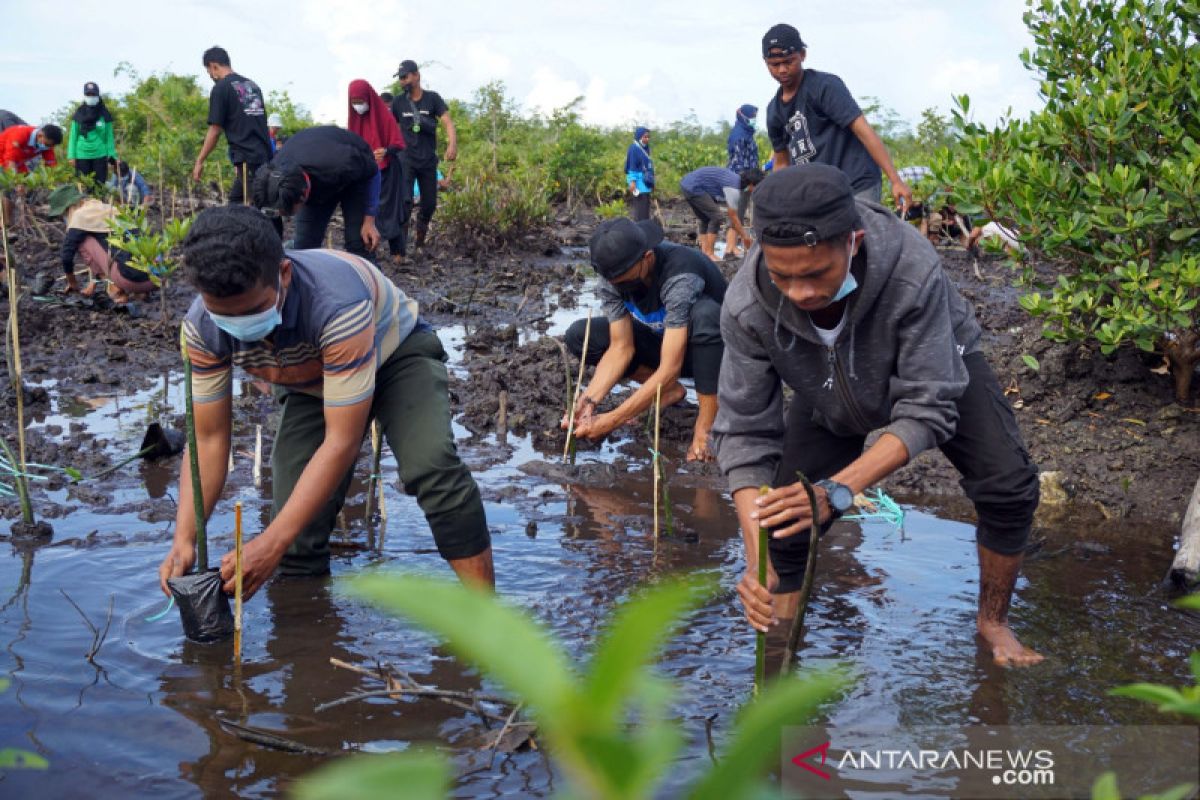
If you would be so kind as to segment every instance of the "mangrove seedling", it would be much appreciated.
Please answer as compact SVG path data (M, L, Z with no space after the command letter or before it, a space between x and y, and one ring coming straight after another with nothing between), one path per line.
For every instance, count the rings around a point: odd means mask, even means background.
M197 571L204 572L207 568L207 550L205 513L200 471L194 413L193 394L193 378L192 367L182 326L180 330L180 347L184 365L185 387L185 420L187 439L188 462L193 500L193 508L195 520L197 557Z
M177 246L181 244L190 229L193 217L178 218L165 221L161 233L153 234L147 232L145 211L142 207L127 206L122 208L110 223L110 228L113 232L109 243L131 255L129 266L147 275L149 279L159 290L161 324L165 326L168 322L166 290L180 264L174 254Z
M820 525L818 521L818 506L814 486L802 472L796 472L797 478L803 487L809 500L812 517L809 533L809 546L804 575L796 610L789 633L787 645L780 668L780 676L786 675L794 662L814 580Z
M757 559L757 576L760 586L767 587L768 577L768 548L769 530L761 524L758 528ZM759 630L756 634L756 656L754 694L756 698L761 692L766 680L766 633ZM770 493L770 486L762 485L759 491L760 497Z

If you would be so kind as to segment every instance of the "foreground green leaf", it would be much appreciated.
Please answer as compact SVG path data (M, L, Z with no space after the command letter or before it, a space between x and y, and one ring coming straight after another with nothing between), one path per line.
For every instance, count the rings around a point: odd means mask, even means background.
M294 796L298 800L373 800L389 797L403 797L407 800L442 800L448 795L451 774L447 759L434 753L406 753L394 755L359 755L343 759L323 767L302 779L295 787Z

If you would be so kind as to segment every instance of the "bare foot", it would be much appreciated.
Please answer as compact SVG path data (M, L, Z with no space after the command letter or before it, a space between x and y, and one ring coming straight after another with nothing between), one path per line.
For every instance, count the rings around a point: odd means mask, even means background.
M992 652L994 662L999 666L1025 667L1034 665L1044 660L1044 656L1022 645L1007 624L977 620L978 632Z
M113 283L109 283L107 290L108 295L114 304L119 305L124 305L128 303L130 299L128 294Z
M98 283L93 281L81 289L80 292L81 296L86 297L91 297L97 289Z

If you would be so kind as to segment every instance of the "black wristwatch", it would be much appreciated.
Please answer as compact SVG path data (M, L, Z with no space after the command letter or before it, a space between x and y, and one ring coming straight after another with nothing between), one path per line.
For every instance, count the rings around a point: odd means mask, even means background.
M854 493L847 485L828 479L817 481L815 485L825 490L835 517L839 517L854 506Z

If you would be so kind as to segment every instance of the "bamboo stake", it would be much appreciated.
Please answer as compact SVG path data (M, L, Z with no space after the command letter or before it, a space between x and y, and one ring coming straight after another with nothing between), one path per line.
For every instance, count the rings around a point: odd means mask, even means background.
M754 691L755 698L760 694L765 683L766 663L766 633L760 631L756 633L756 661ZM759 583L762 587L767 587L767 561L769 557L768 544L769 530L761 524L758 529L758 554L757 575ZM770 492L770 487L765 485L759 489L760 498Z
M234 627L234 653L235 661L241 663L243 585L243 558L242 503L238 500L235 504L235 604Z
M565 459L569 459L574 464L573 449L575 411L581 392L582 383L585 371L590 335L591 320L592 312L589 308L585 330L583 347L580 357L580 364L574 392L568 412L568 430L563 454Z
M253 472L254 484L256 488L261 488L262 478L262 427L259 423L256 427L256 440L254 454Z
M371 528L372 509L377 477L379 473L381 455L381 443L377 420L372 420L370 430L372 453L371 465L368 480L364 518L369 531Z
M507 444L507 394L506 390L500 390L498 396L497 429L497 437L500 444Z
M820 526L818 522L818 507L814 487L803 473L797 472L798 481L802 484L808 497L812 511L812 523L810 527L809 552L797 607L788 638L787 645L780 668L780 675L786 674L795 660L795 652L798 646L811 593L815 571Z
M654 423L654 447L652 457L653 484L653 534L656 542L659 537L660 525L659 521L660 511L660 497L659 490L660 478L659 461L661 402L662 385L661 381L656 387L655 398Z
M249 205L248 186L248 174L247 164L243 162L241 172L243 195L243 205Z
M19 328L19 288L16 277L17 266L12 256L8 243L8 226L2 203L0 205L0 232L8 281L10 311L9 320L9 328L11 347L11 365L12 373L10 377L16 397L18 453L18 462L16 466L20 473L15 482L20 496L23 520L28 525L32 525L34 521L31 504L28 493L25 436L23 374L21 359Z
M158 151L159 180L160 192L165 192L165 174L161 146ZM166 209L165 202L160 201L159 205L160 211L160 227L165 227L166 217Z
M193 497L193 510L195 519L198 571L205 571L207 567L207 544L204 500L202 491L194 413L192 386L192 365L188 354L182 326L180 332L180 343L185 375L185 412L190 478Z

